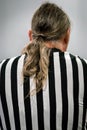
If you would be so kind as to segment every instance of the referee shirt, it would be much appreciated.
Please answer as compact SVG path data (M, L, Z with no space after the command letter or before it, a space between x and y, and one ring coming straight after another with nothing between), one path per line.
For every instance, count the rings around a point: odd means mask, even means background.
M25 98L29 91L35 88L35 84L33 81L33 77L31 78L27 77L25 82L23 82L22 73L24 63L25 55L25 54L20 56L4 60L0 63L0 130L86 130L87 108L87 60L81 58L77 56L75 56L67 52L61 52L60 50L56 49L52 49L50 56L49 70L46 83L43 89L39 92L34 95L29 97L25 99Z

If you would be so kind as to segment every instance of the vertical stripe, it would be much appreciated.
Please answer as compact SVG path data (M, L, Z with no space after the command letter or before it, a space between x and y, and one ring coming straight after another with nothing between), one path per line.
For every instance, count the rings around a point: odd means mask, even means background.
M79 116L78 123L79 127L78 125L78 130L82 128L82 124L83 110L83 105L84 91L84 80L83 71L83 67L80 59L77 57L76 59L78 67L79 83Z
M20 126L19 113L18 101L17 90L17 67L18 61L20 57L21 56L17 57L16 57L12 64L11 69L11 87L12 97L13 105L14 113L15 125L16 129L19 129L20 130Z
M87 65L87 60L85 58L84 60L86 63Z
M55 79L54 68L54 64L53 53L50 57L49 70L48 77L49 77L48 81L49 79L49 92L50 106L50 130L56 130L56 101L55 88Z
M10 122L11 126L12 127L10 128L15 130L15 126L14 117L13 106L12 102L11 89L11 81L10 76L11 78L11 72L10 74L11 70L10 72L12 63L13 62L15 58L11 58L8 63L6 67L5 78L5 89L7 104L8 108L9 112L8 110L9 114Z
M18 62L17 71L17 87L18 91L17 89L18 93L18 98L19 112L20 118L21 130L26 130L26 126L25 117L25 111L24 102L23 89L23 79L22 75L23 77L22 72L23 68L24 56L26 55L22 55Z
M26 77L26 78L24 82L24 98L25 110L26 120L26 124L27 130L32 130L32 120L31 109L30 96L27 98L25 98L30 90L30 81L29 77Z
M37 107L38 121L38 129L40 130L44 130L44 115L43 102L43 91L42 90L40 91L36 94L37 103Z
M86 119L85 126L85 130L87 130L87 106L86 108Z
M0 61L0 75L1 73L1 68L3 64L5 61L4 59L1 63Z
M87 64L84 60L80 58L80 59L82 63L83 68L84 80L84 92L83 105L83 116L82 119L83 117L82 124L82 130L85 130L86 117L87 105Z
M0 118L0 130L3 130L3 126L1 120L1 116Z
M35 94L31 96L30 97L31 108L32 120L32 129L34 130L38 130L38 124L37 111L37 105L36 98L36 94ZM31 92L34 88L35 89L36 86L33 78L34 77L30 78L30 90Z
M44 106L43 104L44 108L44 130L49 130L50 126L50 114L49 101L49 89L48 80L48 76L47 79L45 86L43 88L43 102Z
M57 112L56 116L57 128L59 130L61 130L62 126L62 101L61 88L61 78L60 65L59 57L59 53L57 52L58 53L54 53L54 59L55 73L55 84L56 98L56 102Z
M37 111L37 105L36 98L36 94L32 95L30 97L31 108L32 122L32 129L34 130L38 130L38 124ZM34 89L35 89L36 86L34 81L33 77L31 78L30 76L30 92Z
M0 64L0 120L1 124L0 125L2 130L3 130L3 128L6 130L5 118L4 115L2 106L1 99L1 68L3 64L5 61L4 59Z
M79 108L79 85L78 72L78 68L77 64L76 59L74 56L70 55L72 63L73 73L73 95L74 107L74 111L73 124L73 129L71 130L77 130L78 126L78 122Z
M0 130L3 130L3 126L1 120L1 115L0 117Z
M67 85L68 99L68 125L67 130L72 130L73 122L73 113L74 111L73 104L74 106L73 101L73 82L72 69L72 65L70 57L68 53L66 51L65 56L65 57L67 72Z
M6 125L7 130L11 130L11 128L9 118L7 105L5 91L5 69L7 64L9 60L8 58L3 64L1 69L0 78L0 85L1 99L2 105L5 119Z
M61 85L62 89L61 87L62 93L62 107L63 105L62 110L62 130L67 130L68 116L68 101L67 88L67 80L66 69L66 65L64 55L64 53L60 53L60 62L61 76Z
M1 100L1 96L0 98L0 118L2 125L2 129L7 130L6 127L4 116L2 105Z

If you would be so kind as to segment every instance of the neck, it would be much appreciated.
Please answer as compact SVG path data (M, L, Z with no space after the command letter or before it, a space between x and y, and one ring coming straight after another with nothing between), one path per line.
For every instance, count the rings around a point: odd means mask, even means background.
M54 48L58 49L64 52L64 50L65 52L67 48L67 44L63 41L58 41L54 42L50 41L52 42L48 42L45 44L48 48L52 48L50 49Z

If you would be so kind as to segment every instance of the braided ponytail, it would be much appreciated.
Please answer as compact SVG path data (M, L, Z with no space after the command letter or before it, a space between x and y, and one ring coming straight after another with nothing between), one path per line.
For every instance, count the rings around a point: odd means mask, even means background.
M40 42L39 39L37 43L30 43L28 46L24 48L23 53L26 53L27 55L24 66L23 70L23 74L26 76L30 76L28 77L34 76L34 79L36 84L36 88L29 92L27 96L29 95L33 95L35 93L40 91L43 87L46 81L48 72L49 61L50 49L45 46L44 41L42 44L42 39Z

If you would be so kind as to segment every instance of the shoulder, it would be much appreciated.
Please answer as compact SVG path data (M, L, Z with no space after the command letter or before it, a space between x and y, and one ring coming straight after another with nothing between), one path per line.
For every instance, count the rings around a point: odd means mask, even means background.
M87 60L86 59L81 57L77 55L71 54L73 53L65 52L64 53L64 57L68 58L67 57L69 58L69 56L71 61L75 61L79 63L78 64L81 62L83 64L87 66Z
M81 66L85 68L86 69L87 69L87 60L77 55L72 54L72 53L67 52L55 51L57 52L53 52L54 57L53 55L54 58L54 62L60 62L60 65L65 63L66 65L69 64L71 64L74 68L74 66L79 67L79 65L81 69ZM87 70L86 70L86 71L87 71Z
M23 65L25 56L25 54L22 55L18 56L17 56L10 58L5 59L0 62L0 73L1 71L1 70L5 70L6 68L11 69L12 66L14 66L14 68L17 68L18 64Z
M66 54L70 55L70 56L72 60L77 60L75 61L79 63L80 61L82 64L87 66L87 59L81 57L77 55L74 55L68 52L66 52L65 55L68 55Z

